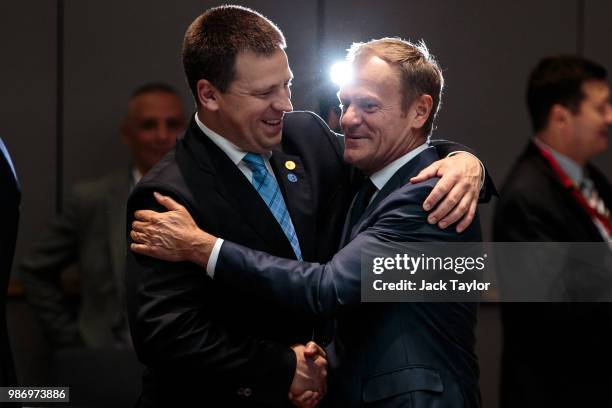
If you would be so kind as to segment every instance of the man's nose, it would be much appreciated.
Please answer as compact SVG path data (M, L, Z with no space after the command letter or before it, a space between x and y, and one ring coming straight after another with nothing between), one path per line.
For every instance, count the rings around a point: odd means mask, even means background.
M162 122L158 127L157 130L157 142L161 143L165 143L168 139L170 137L170 133L171 133L168 127L165 123Z
M612 104L608 104L606 110L606 123L608 126L612 126Z
M272 106L275 110L283 112L289 112L293 111L293 105L292 107L290 92L284 92L276 98Z
M351 105L343 110L340 120L341 126L344 131L353 127L358 126L361 122L361 116L357 110L354 106Z

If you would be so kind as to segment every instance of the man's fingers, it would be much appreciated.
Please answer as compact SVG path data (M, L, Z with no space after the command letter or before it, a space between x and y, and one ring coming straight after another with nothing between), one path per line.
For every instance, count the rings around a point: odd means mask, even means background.
M289 395L289 399L291 403L299 407L314 407L317 405L321 398L319 393L309 390L301 394L296 396L290 392Z
M412 184L422 182L433 177L437 176L440 165L438 160L432 164L421 171L418 175L411 178L410 181Z
M171 197L163 195L157 192L154 192L153 194L157 202L163 206L170 211L183 209L184 207L172 199Z
M130 245L130 249L134 252L143 255L149 256L153 256L154 253L151 248L147 245L135 243L131 243Z
M474 219L478 203L478 201L477 200L473 200L470 206L468 213L467 213L456 227L456 231L459 233L463 232L472 222Z
M158 215L159 217L159 213L156 212L151 210L137 210L134 215L135 219L140 221L149 222L153 221Z
M453 208L456 203L448 202L448 195L455 183L448 178L442 178L436 184L426 199L423 204L423 210L428 211L437 206L434 212L429 215L428 220L430 223L434 224L448 213ZM446 196L445 200L440 203L440 200Z
M143 233L147 231L147 229L150 224L147 222L137 221L133 221L132 224L132 230L134 231Z
M438 226L443 229L455 223L465 216L469 211L472 200L472 196L471 192L466 193L458 204L445 216L439 221Z
M314 342L310 340L305 347L304 352L305 357L310 358L314 358L318 356L323 356L321 357L326 358L326 353L323 348L322 348Z

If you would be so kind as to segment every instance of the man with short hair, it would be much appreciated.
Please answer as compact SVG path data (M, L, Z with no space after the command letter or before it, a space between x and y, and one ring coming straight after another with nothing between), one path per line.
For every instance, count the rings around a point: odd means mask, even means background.
M542 59L530 75L527 87L527 102L535 135L518 159L505 183L495 214L494 237L495 241L612 242L612 232L609 209L612 205L612 188L602 173L588 161L607 148L609 127L612 123L612 109L606 71L598 64L577 56L556 56ZM610 347L612 340L612 310L607 304L502 304L502 315L504 344L502 367L502 407L566 407L607 405L612 377L609 367L612 362ZM584 271L570 270L575 276Z
M121 125L121 137L131 155L131 164L96 179L77 183L65 203L62 213L55 217L30 254L24 257L20 265L27 300L34 307L49 341L54 349L78 347L95 348L131 348L126 318L123 284L125 253L125 238L122 233L125 216L125 203L130 190L175 144L177 136L184 130L186 120L181 98L173 88L163 83L151 83L138 88L130 97L125 118ZM67 267L75 264L78 268L80 304L74 311L62 286L60 276Z
M438 159L438 154L428 141L439 105L443 84L442 72L424 44L416 45L399 39L385 38L353 46L349 52L349 59L354 70L354 79L341 87L339 93L342 109L341 123L345 134L344 160L360 169L367 176L348 211L342 241L343 248L325 264L304 262L294 257L281 258L231 242L232 238L216 233L227 240L219 239L201 230L202 224L191 219L192 208L181 205L169 197L158 195L157 199L169 212L138 211L132 226L132 250L170 261L188 261L206 268L207 275L224 290L230 301L244 301L254 304L265 301L284 311L289 311L291 322L297 321L299 316L322 318L338 315L335 343L340 365L333 375L329 390L332 404L338 407L376 406L381 407L413 406L478 407L480 403L477 360L474 350L477 303L392 303L361 305L361 253L366 247L386 242L425 241L476 241L481 240L479 222L471 223L461 235L453 229L441 229L427 222L428 213L421 207L437 180L417 175ZM195 268L198 278L203 280L204 270ZM312 400L315 404L320 396L315 393Z

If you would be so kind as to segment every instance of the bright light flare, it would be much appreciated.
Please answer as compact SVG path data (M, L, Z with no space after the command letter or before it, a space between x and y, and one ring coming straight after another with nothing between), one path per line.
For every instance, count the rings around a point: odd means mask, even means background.
M352 68L350 63L346 61L341 61L333 64L331 68L330 73L331 79L334 84L341 86L345 84L351 80L353 75Z

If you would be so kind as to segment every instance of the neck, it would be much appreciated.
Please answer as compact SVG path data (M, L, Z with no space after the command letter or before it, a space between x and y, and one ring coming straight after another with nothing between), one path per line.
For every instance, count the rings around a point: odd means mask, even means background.
M361 169L368 177L375 173L383 169L390 164L401 157L405 155L411 151L425 143L426 138L422 136L418 136L413 138L407 143L399 145L397 149L386 159L380 164L374 168L370 169Z
M227 133L222 125L222 121L220 120L219 115L213 112L207 111L199 108L198 113L198 117L201 122L208 128L221 136L226 137L225 133Z
M570 138L560 132L556 132L551 130L545 130L536 134L535 137L559 153L569 158L581 166L585 166L588 160L586 157L582 157L571 143Z

